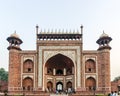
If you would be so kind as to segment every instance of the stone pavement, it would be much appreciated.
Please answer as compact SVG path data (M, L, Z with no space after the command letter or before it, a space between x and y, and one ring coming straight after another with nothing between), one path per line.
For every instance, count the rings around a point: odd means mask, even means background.
M69 96L66 94L50 94L50 96Z

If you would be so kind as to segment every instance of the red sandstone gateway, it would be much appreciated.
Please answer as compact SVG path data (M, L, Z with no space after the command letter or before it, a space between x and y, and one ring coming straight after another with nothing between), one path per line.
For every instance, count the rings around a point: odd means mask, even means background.
M99 48L96 50L83 50L83 26L80 27L80 33L79 31L75 32L76 31L70 32L59 32L53 31L45 32L39 31L39 27L37 25L36 27L36 50L30 50L26 51L21 49L20 46L23 42L17 34L16 32L11 35L11 36L6 39L9 43L8 49L9 51L9 74L8 93L12 95L14 94L25 95L31 95L48 96L51 94L74 94L74 96L86 95L101 94L107 94L111 92L110 73L110 52L111 46L110 48L109 43L113 39L103 32L99 39L98 37L97 43L99 44ZM93 38L92 35L91 38Z

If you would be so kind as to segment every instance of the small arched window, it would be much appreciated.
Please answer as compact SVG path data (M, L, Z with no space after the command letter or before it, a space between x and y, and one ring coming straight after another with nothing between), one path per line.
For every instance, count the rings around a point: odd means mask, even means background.
M85 72L88 73L95 73L96 71L96 65L94 60L90 59L88 59L85 63Z
M30 73L34 72L34 65L32 60L28 59L24 61L26 62L23 63L23 72L26 73Z
M47 73L47 74L52 75L53 74L53 70L50 68L48 68Z
M72 69L70 68L68 69L67 70L67 75L71 75L72 73Z
M58 75L63 75L63 70L59 69L56 71L57 76Z

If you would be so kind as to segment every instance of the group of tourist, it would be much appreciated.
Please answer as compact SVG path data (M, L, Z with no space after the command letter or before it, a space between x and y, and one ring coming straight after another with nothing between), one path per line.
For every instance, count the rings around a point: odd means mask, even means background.
M56 90L58 89L54 90L50 88L46 88L45 92L53 93L58 94L64 94L62 93L66 94L70 94L75 93L75 89L73 88L69 88L65 90Z
M58 94L65 93L66 94L70 94L75 93L75 89L71 88L69 88L65 90L56 90L56 92L54 93Z
M118 94L115 90L115 92L112 91L109 96L118 96Z

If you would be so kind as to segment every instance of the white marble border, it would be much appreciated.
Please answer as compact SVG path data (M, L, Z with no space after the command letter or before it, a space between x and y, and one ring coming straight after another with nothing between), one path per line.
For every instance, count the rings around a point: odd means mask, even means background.
M21 86L22 88L22 83L23 79L26 75L27 76L31 77L32 76L33 81L34 79L34 84L33 84L35 88L35 70L36 64L35 57L36 59L35 55L22 55L21 58ZM23 73L23 63L28 59L29 59L33 61L34 67L34 73ZM23 77L23 76L24 76L24 77Z
M83 58L83 63L84 61L83 65L84 63L84 79L85 77L84 82L84 88L85 86L85 80L89 77L91 76L92 77L96 80L96 88L98 85L98 67L97 56L95 55L85 55ZM95 61L96 67L96 73L85 73L85 62L89 59L91 59Z

